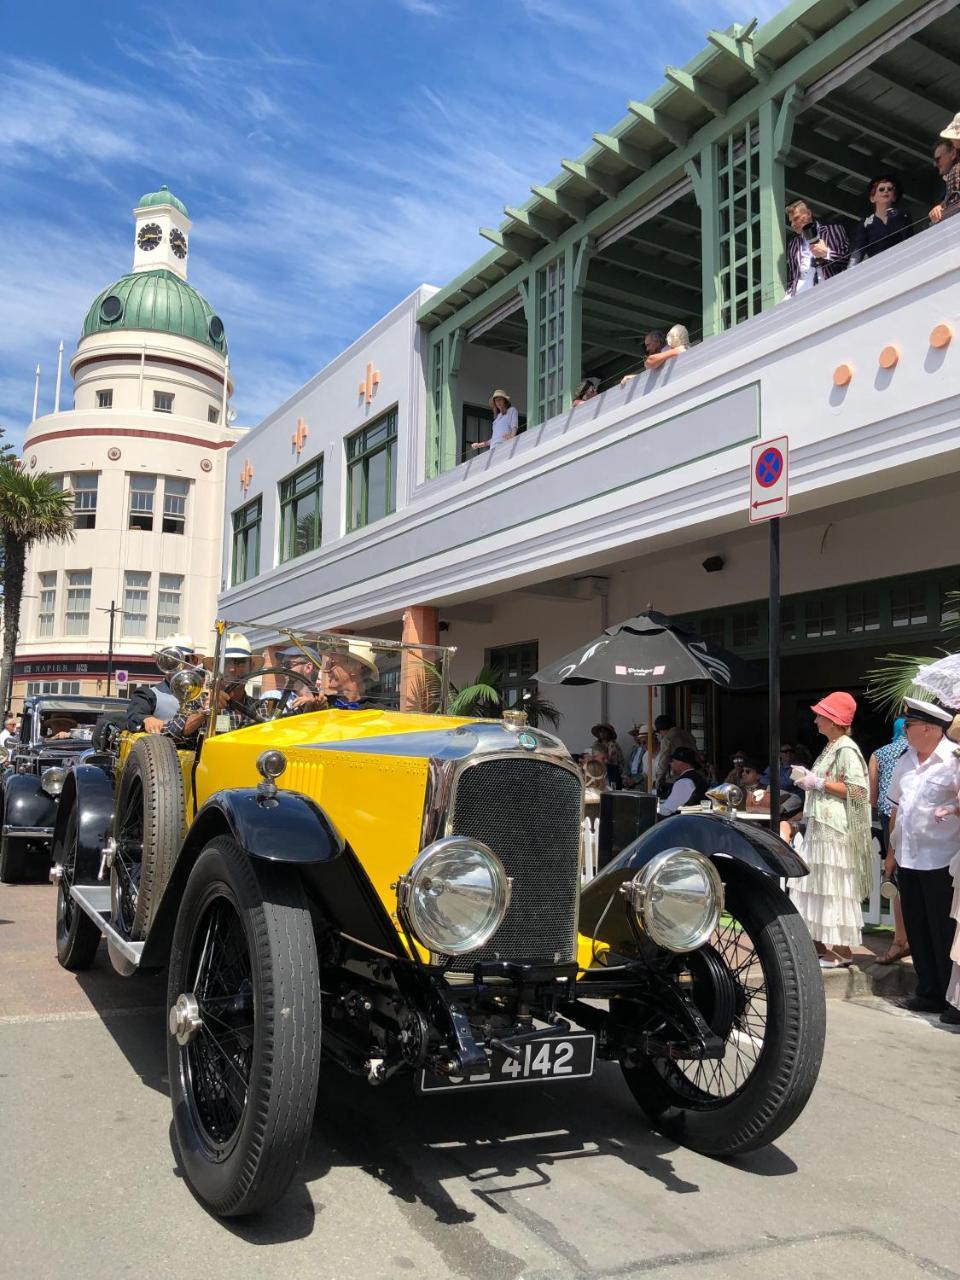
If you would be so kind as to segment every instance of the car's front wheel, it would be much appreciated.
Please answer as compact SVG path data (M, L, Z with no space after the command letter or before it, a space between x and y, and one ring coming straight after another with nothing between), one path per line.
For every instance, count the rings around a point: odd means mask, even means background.
M184 1173L197 1195L219 1216L236 1216L261 1210L281 1197L302 1160L310 1134L317 1090L320 1050L320 991L317 954L311 919L299 881L290 869L252 860L226 835L208 843L190 874L177 919L169 967L168 994L168 1066L176 1137Z
M0 837L0 882L7 883L16 883L24 879L27 847L25 840L13 839L3 833Z
M79 971L90 967L95 957L102 934L94 922L84 913L69 893L75 872L78 820L77 808L74 804L67 821L62 848L53 852L60 855L62 868L58 886L56 917L56 940L58 960L62 967L72 971Z
M745 1153L772 1142L792 1124L807 1103L817 1079L824 1046L826 1017L823 985L815 949L806 928L786 894L773 881L724 868L726 903L719 927L707 945L687 958L685 982L702 1016L724 1043L722 1058L674 1061L652 1056L624 1066L624 1076L637 1101L659 1131L704 1154L726 1158Z

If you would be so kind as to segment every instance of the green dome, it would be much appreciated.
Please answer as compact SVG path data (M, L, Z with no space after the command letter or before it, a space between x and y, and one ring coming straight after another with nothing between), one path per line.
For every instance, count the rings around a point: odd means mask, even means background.
M84 320L81 336L120 330L143 330L170 333L200 342L223 355L227 355L227 345L222 321L205 299L187 283L169 270L161 268L127 274L103 290L94 300Z
M164 183L158 191L145 194L140 198L137 208L170 205L177 209L185 217L189 216L186 207L183 202L169 191L168 187Z

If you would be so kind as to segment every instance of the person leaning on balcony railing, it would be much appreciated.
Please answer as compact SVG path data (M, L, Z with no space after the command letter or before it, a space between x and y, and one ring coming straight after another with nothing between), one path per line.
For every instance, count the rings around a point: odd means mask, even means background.
M663 350L666 344L666 337L661 331L653 330L646 334L643 341L647 359ZM637 373L627 373L620 380L620 387L624 387L628 382L636 377Z
M912 222L909 212L901 206L902 190L899 181L889 173L872 178L868 188L868 197L874 211L855 225L851 245L850 265L856 265L865 258L873 257L895 244L899 243L912 235Z
M599 394L599 390L601 379L595 376L587 376L580 382L575 390L572 403L572 407L576 407L594 398Z
M658 352L648 355L644 363L644 369L651 370L658 368L669 360L687 351L690 344L690 338L687 328L680 324L675 324L667 333L665 347Z
M488 402L495 415L492 425L490 439L474 443L471 447L475 450L491 449L502 443L513 438L518 434L519 426L518 412L506 391L498 389L493 392Z
M944 199L929 211L930 222L937 223L948 217L960 212L960 150L957 145L960 141L960 112L942 132L933 152L934 163L944 181L945 187Z
M850 251L847 231L840 223L821 223L803 199L792 202L786 206L787 219L794 234L788 243L786 252L788 281L785 299L790 298L833 277L847 267Z

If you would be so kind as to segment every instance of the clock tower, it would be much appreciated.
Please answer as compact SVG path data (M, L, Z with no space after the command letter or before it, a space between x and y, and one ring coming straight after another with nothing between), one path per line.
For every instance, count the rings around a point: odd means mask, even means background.
M171 271L186 281L190 230L192 225L185 205L163 185L158 191L146 194L142 197L134 211L135 223L134 273L162 268Z

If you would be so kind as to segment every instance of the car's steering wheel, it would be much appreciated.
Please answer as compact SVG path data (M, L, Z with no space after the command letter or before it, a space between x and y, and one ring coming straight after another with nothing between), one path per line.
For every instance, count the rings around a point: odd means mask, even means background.
M258 722L268 722L283 716L286 712L291 696L294 692L292 684L297 683L305 687L314 696L318 691L317 684L301 674L281 666L260 668L256 676L275 675L283 677L286 682L279 698L267 697L262 696L254 701L252 709L254 717Z

